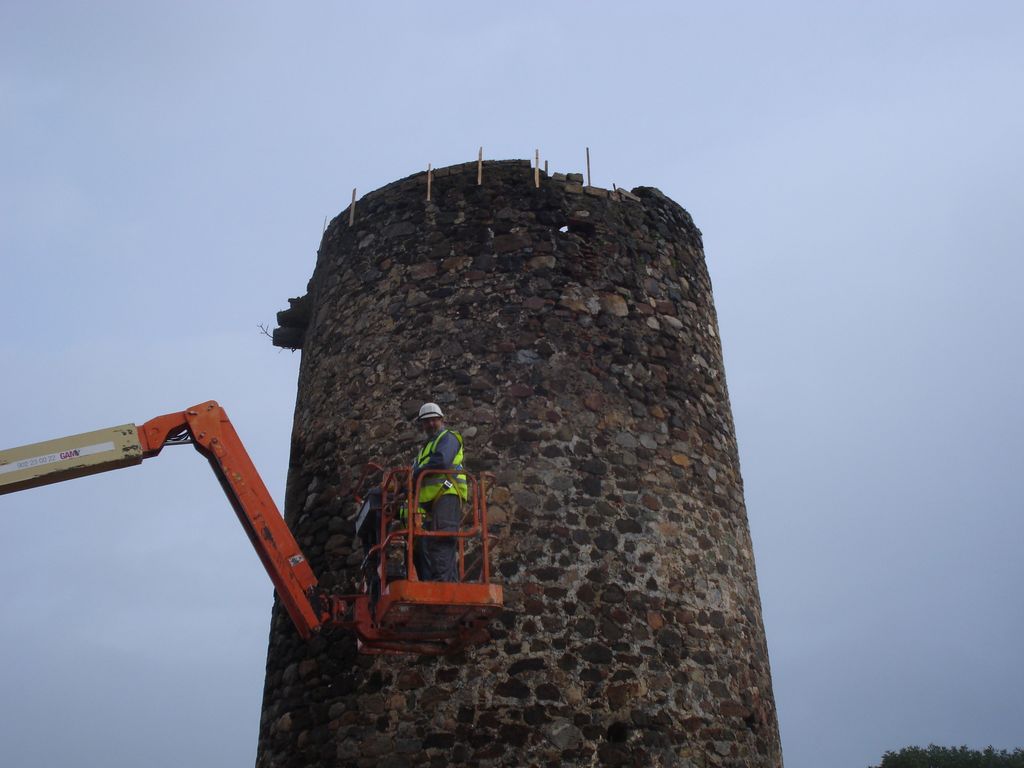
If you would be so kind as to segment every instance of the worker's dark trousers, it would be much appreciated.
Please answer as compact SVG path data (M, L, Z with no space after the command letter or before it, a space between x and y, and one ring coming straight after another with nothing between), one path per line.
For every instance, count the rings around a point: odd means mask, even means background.
M443 581L452 582L458 580L457 539L444 537L424 537L416 540L416 548L414 552L414 562L419 580L426 581ZM433 501L424 522L424 528L429 531L456 531L460 528L462 514L460 497L454 494L447 494L438 497Z

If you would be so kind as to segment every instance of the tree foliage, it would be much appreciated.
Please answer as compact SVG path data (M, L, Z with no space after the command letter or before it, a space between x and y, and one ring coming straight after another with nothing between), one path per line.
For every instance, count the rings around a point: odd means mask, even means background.
M941 747L930 744L927 748L907 747L896 752L888 751L884 754L880 764L871 768L1024 768L1024 749L1018 747L1011 752L997 750L990 746L982 750L973 750L965 746L955 747Z

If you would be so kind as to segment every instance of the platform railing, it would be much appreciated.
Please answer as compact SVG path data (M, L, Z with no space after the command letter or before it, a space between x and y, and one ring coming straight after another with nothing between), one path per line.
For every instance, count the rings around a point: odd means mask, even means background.
M421 582L415 566L416 538L456 539L459 583L491 583L490 548L493 537L488 531L487 514L487 494L494 477L493 473L483 472L475 475L464 470L428 470L421 472L414 484L411 479L412 471L408 468L392 468L386 470L377 463L366 464L358 486L362 487L367 479L378 472L382 473L380 526L378 541L367 554L367 560L378 554L377 567L381 593L385 591L390 578L388 572L388 554L401 547L406 581ZM424 528L418 501L426 477L463 475L467 481L467 497L462 503L462 512L459 528L453 531L429 531ZM480 578L467 582L467 545L472 541L480 541ZM395 523L404 521L404 527L392 528Z

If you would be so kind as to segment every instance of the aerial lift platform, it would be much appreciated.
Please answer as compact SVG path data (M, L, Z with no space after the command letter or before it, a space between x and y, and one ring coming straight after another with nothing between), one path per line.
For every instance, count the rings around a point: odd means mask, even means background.
M331 626L355 633L361 653L446 655L489 639L485 626L503 607L502 587L491 581L486 499L489 474L467 475L469 485L462 525L457 532L424 531L419 514L403 515L404 508L414 510L425 475L454 473L449 471L423 472L413 484L409 468L386 469L374 463L366 466L356 494L368 478L380 474L381 501L379 537L363 565L372 563L358 594L336 594L323 589L269 493L223 408L212 400L182 411L157 417L139 426L128 424L0 451L0 495L130 466L158 455L166 445L190 444L208 460L296 628L305 640ZM429 582L418 580L412 560L417 537L449 537L457 539L459 582ZM476 559L467 567L466 561L471 549Z

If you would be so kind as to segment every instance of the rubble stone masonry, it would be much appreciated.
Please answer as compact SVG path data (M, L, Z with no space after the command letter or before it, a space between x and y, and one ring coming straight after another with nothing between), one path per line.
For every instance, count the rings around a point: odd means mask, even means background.
M542 174L537 189L529 161L485 162L480 186L474 162L435 171L429 203L424 172L367 194L327 228L307 295L280 314L275 344L302 350L285 516L325 587L349 590L355 585L361 556L345 496L364 461L408 464L422 441L411 420L422 401L438 401L465 438L469 469L496 473L490 507L496 572L504 586L506 609L491 626L492 641L451 658L357 655L354 639L337 631L303 642L278 605L273 614L257 766L264 768L327 766L781 766L782 760L755 570L712 294L700 233L687 212L656 189L608 190L583 186L580 175Z

